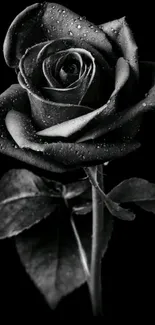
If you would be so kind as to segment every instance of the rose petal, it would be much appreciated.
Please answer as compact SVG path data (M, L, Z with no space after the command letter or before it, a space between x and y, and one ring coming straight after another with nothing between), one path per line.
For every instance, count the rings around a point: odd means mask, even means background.
M131 129L132 131L132 137L139 128L139 124L136 118L140 118L144 112L146 112L155 108L155 62L140 62L140 84L141 96L142 100L141 100L135 105L129 107L118 114L110 117L109 118L103 128L101 121L96 128L93 128L78 140L78 141L82 142L84 141L96 139L102 136L108 132L111 132L115 130L120 128L122 132L122 136L131 136ZM147 84L146 82L147 79Z
M59 83L58 82L55 78L57 77L57 73L59 69L58 70L58 65L62 66L62 64L68 56L71 53L69 53L65 51L61 51L53 55L52 55L43 61L43 71L45 76L48 81L49 86L53 88L53 87L58 88L64 88L64 85ZM83 61L80 54L73 52L72 55L76 60L79 66L79 74L78 78L80 78L82 73L83 63ZM59 85L60 86L54 85L53 85L53 78ZM53 64L53 56L55 61ZM54 78L53 76L54 73Z
M52 137L68 137L80 131L88 125L93 119L98 118L97 123L98 126L100 120L98 119L102 119L102 125L100 125L100 132L102 131L103 133L104 125L104 119L115 111L116 101L118 93L123 86L124 86L128 79L129 73L129 66L127 62L122 58L120 58L116 66L116 75L115 88L112 94L110 99L111 101L99 108L94 111L73 119L61 123L53 126L51 127L38 132L38 135ZM83 137L78 140L79 141L89 140L89 139L92 135L92 130L86 133L88 134L84 134L84 139Z
M67 38L68 39L60 39L47 43L41 48L42 44L40 45L41 49L39 53L38 52L39 45L33 47L28 50L22 58L20 62L20 68L19 81L22 87L26 88L30 95L30 99L33 117L38 126L42 129L81 115L89 111L88 107L77 106L72 104L67 106L63 102L58 105L51 101L45 100L36 86L37 82L34 80L34 76L36 76L35 70L41 69L42 63L46 58L54 53L64 50L68 50L74 46L78 49L80 46L80 51L83 53L88 50L87 55L88 57L88 52L90 52L89 56L94 57L96 61L101 67L105 75L105 79L111 77L111 70L106 62L98 51L94 49L88 44L84 41ZM89 83L93 81L94 67L93 72ZM32 65L31 62L35 62ZM47 117L50 116L51 118ZM37 49L34 48L37 47Z
M19 112L15 110L10 110L7 114L5 120L6 125L7 129L16 143L17 143L20 148L27 148L31 149L35 151L43 151L43 147L40 141L39 137L36 136L36 131L33 125L32 126L31 118L27 115L23 113Z
M16 67L18 66L18 62L27 49L37 43L50 40L57 39L63 37L72 36L76 38L83 38L92 45L106 53L111 57L113 57L113 50L111 45L105 33L99 28L93 24L86 20L81 17L70 10L64 7L59 4L54 4L45 2L43 3L37 3L32 5L28 7L19 14L14 20L10 26L5 39L4 44L4 56L6 61L9 66Z
M50 144L48 143L40 143L38 138L38 144L37 142L34 128L29 117L20 112L14 110L10 110L6 117L6 125L9 132L19 147L24 148L28 148L36 151L40 151L40 154L44 153L49 156L49 159L55 160L59 162L63 161L63 164L72 166L73 165L84 164L89 161L89 163L101 161L106 161L114 159L122 156L138 148L139 144L135 143L129 144L118 143L114 144L107 144L103 143L91 144L83 143L85 144L72 143L54 142Z
M37 134L42 136L49 137L62 137L66 138L80 131L88 125L94 118L98 117L98 115L106 110L107 106L107 104L105 104L105 105L98 109L94 111L90 112L86 114L73 119L60 123L48 128L42 130L37 132ZM99 119L98 122L99 124Z
M45 148L44 152L50 156L51 158L64 163L65 165L72 166L76 166L80 165L81 166L99 164L99 163L119 158L135 150L140 147L140 144L135 142L130 144L120 143L113 144L99 143L92 143L94 144L86 143L68 143L60 142L54 143L48 144Z
M63 87L69 87L69 85L73 83L79 79L82 73L81 73L83 65L83 61L81 55L75 50L73 51L72 52L70 48L70 52L66 53L66 55L62 56L57 62L55 68L55 73L58 77ZM73 63L74 65L75 71L70 71L69 69L71 64L73 68ZM67 72L66 70L67 67Z
M123 88L123 87L127 81L129 77L130 72L130 68L128 62L122 57L120 57L117 62L116 66L115 75L115 88L111 96L111 97L117 94L120 89Z
M109 157L117 157L122 154L126 154L137 146L127 144L122 152L121 152L123 144L119 146L115 145L110 147L102 144L92 144L85 143L81 144L75 143L69 143L55 142L45 146L45 156L40 152L38 153L31 150L22 150L18 148L16 150L14 141L10 137L5 127L4 120L8 110L12 109L12 108L18 111L22 109L29 114L29 107L26 92L18 85L14 85L4 92L0 97L1 107L2 107L0 112L1 116L0 141L0 149L2 153L12 156L25 162L47 170L58 172L63 172L68 170L61 166L62 161L70 167L75 167L85 165L89 166L105 160L109 160ZM140 103L138 103L135 111L135 107L127 111L129 115L126 122L136 116L136 114L141 114L141 113L155 108L155 76L154 72L155 68L155 64L151 62L145 62L140 64L141 80L141 88L143 94L148 93L144 100ZM60 163L59 164L55 163L56 158ZM127 118L125 114L123 119ZM96 147L99 145L99 148Z
M12 109L16 109L18 110L22 108L24 112L29 112L30 110L28 97L27 92L18 85L13 85L8 88L5 92L0 95L0 153L10 156L28 164L35 166L42 169L50 171L56 173L63 173L68 170L63 165L51 160L49 160L47 156L45 156L41 153L36 152L31 150L23 150L18 147L8 132L5 125L5 117L8 111Z
M43 129L49 126L57 124L69 119L72 118L76 117L91 111L92 110L88 107L80 105L66 104L62 103L58 103L48 100L46 100L35 94L30 91L28 93L30 101L33 119L39 127L41 129ZM19 72L18 78L19 82L23 88L27 89L28 90L27 86L24 82L22 75Z
M125 17L109 22L99 25L99 26L116 46L122 53L124 57L129 63L134 72L136 78L138 78L139 71L138 62L138 49L131 31L125 19Z
M41 74L42 69L42 65L45 59L52 55L56 56L56 54L61 55L61 51L66 51L72 48L78 48L84 53L85 49L88 57L89 51L92 57L94 57L96 61L103 70L104 68L104 73L109 79L109 75L111 75L111 70L109 66L101 54L95 49L84 41L76 39L68 38L62 38L51 42L42 43L35 45L26 51L21 60L19 65L20 71L28 88L35 93L40 94L40 88L37 86L40 85L40 77L38 81L38 74Z
M94 59L91 54L91 53L83 49L71 49L67 51L69 52L67 53L80 54L78 53L85 55L90 61L90 65L88 69L87 68L76 83L74 82L71 88L71 84L69 87L63 89L51 88L43 88L43 90L44 98L47 94L47 98L55 102L66 104L80 104L82 100L94 77L96 69L95 66Z
M154 87L155 82L154 77L155 63L147 62L142 62L140 65L140 73L143 74L144 69L146 70L144 76L142 75L140 88L143 88L143 82L144 78L148 80L150 88L151 88L148 93L147 96L140 101L135 105L129 108L125 109L121 112L113 116L107 121L107 119L103 126L103 121L97 123L98 125L94 128L92 127L90 131L85 133L83 136L78 139L78 142L86 141L91 139L92 140L104 135L105 134L121 127L129 122L132 124L136 117L140 116L143 113L151 109L155 106L155 85ZM52 127L46 130L46 129L38 133L39 135L46 136L55 136L68 137L72 135L73 133L78 131L85 127L94 117L101 113L102 115L102 109L106 114L110 112L110 103L107 104L107 108L105 111L105 106L86 115L82 117L68 121ZM116 81L116 85L118 92L122 84L123 86L126 79L127 72L123 74L124 78L118 78L119 81L123 81L119 83ZM128 72L128 66L124 63L125 65L123 71L124 71L126 65ZM144 95L147 90L145 90L143 96ZM113 102L112 109L114 109ZM121 64L124 62L123 59ZM136 131L138 127L137 125Z

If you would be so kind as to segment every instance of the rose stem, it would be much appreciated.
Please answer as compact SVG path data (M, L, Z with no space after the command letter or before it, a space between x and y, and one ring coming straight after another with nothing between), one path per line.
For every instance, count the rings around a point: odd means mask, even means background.
M103 316L102 311L102 293L101 288L102 290L101 279L101 264L103 245L103 237L104 215L104 203L100 193L99 192L92 184L92 241L91 264L90 271L89 288L92 306L93 314L96 317L101 317ZM100 188L103 190L104 185L103 182L103 167L104 166L100 165L96 167L96 179L99 184Z

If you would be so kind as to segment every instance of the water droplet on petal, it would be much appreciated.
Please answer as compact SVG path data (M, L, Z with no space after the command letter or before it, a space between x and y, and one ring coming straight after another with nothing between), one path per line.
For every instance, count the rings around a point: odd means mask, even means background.
M146 103L143 103L142 106L145 107L146 107Z
M107 166L109 163L109 161L105 161L107 162L104 162L104 166Z
M92 25L88 26L92 29L95 27Z
M68 31L68 35L73 36L73 32L72 31Z
M82 35L85 37L88 35L85 33Z
M77 25L77 28L80 29L81 29L81 25Z
M58 25L60 22L58 19L57 21Z

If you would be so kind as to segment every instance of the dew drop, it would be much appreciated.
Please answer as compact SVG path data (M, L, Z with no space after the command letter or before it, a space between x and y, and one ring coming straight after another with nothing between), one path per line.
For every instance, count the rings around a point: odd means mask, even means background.
M59 9L58 12L61 13L62 11L62 9Z
M81 25L77 25L77 28L80 29L81 29Z
M88 26L92 29L95 27L92 25Z
M88 35L85 33L82 35L85 37Z
M59 20L56 21L59 25L60 21Z
M142 106L145 107L146 107L146 103L143 103Z
M73 35L72 31L68 31L68 35L73 36Z
M95 32L98 33L98 30L96 28Z
M67 11L63 10L62 13L65 13Z
M83 18L80 16L79 19L81 22Z

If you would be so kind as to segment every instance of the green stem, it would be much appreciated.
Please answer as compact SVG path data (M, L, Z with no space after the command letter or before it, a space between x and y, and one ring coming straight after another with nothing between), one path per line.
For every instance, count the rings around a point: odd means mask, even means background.
M93 223L92 230L92 243L91 266L90 271L89 288L93 312L94 317L99 317L103 316L102 313L102 298L101 271L101 264L103 245L103 238L104 216L104 204L103 199L100 194L97 188L95 188L92 184L92 220L93 218L92 225ZM100 166L96 166L96 179L102 190L103 190L103 167L101 164Z

